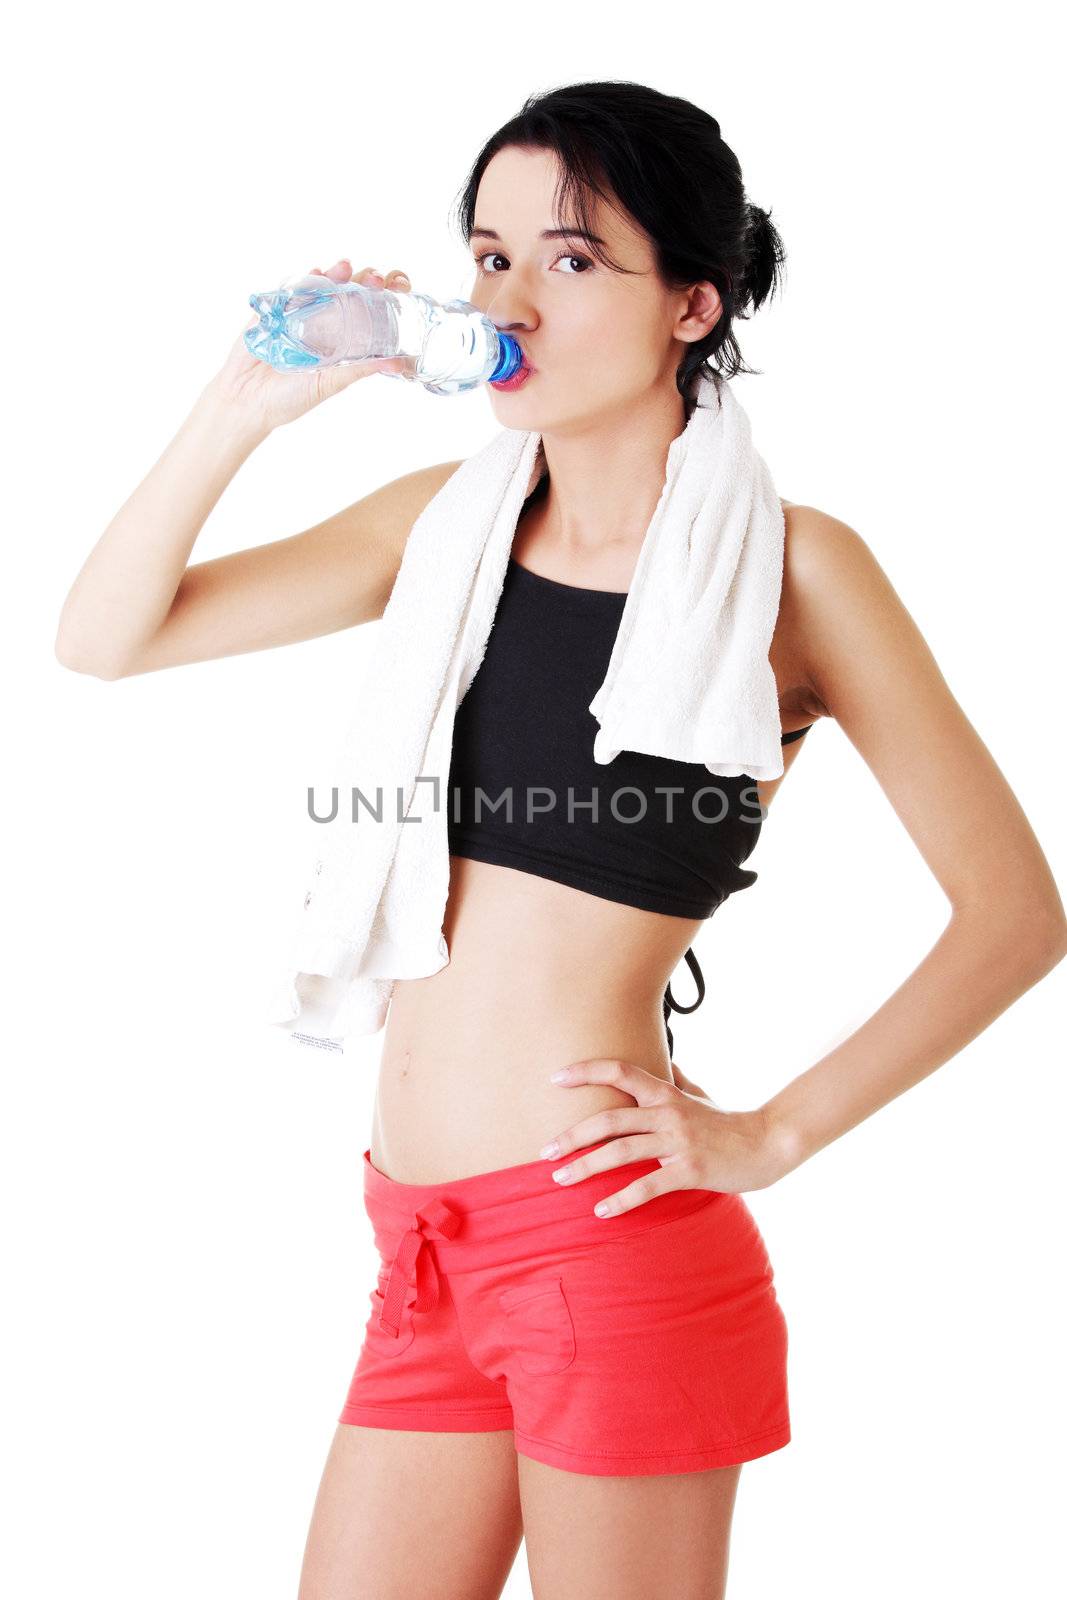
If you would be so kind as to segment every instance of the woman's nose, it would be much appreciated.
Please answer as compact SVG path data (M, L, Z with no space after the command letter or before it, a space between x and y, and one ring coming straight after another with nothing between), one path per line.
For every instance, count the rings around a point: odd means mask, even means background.
M492 286L483 308L500 331L509 332L532 328L536 320L536 315L530 299L522 293L521 288L513 284Z

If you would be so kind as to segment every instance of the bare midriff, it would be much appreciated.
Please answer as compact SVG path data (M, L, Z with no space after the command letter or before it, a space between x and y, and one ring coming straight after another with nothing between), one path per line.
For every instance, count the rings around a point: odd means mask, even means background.
M668 1081L671 1076L663 1019L663 992L702 921L640 910L516 869L454 856L443 931L450 950L448 964L430 977L396 982L384 1032L370 1151L374 1166L398 1182L439 1183L537 1160L546 1141L602 1109L636 1104L631 1096L604 1083L565 1087L548 1081L551 1073L570 1062L596 1056L625 1059ZM687 1004L691 987L683 982L676 993Z

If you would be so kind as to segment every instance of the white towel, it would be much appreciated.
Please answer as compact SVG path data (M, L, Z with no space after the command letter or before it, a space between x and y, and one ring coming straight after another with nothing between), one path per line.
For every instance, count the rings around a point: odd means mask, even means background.
M455 712L483 660L521 507L546 467L539 432L505 429L455 471L412 527L367 672L354 695L356 712L336 762L338 813L323 829L291 957L268 997L268 1020L308 1046L343 1050L346 1036L376 1033L385 1023L394 980L430 976L449 962L443 927L450 877L446 805ZM604 681L589 706L599 725L592 751L597 764L609 764L622 749L702 764L715 776L773 779L784 773L776 684L768 658L781 596L785 519L768 470L752 444L749 418L724 380L700 376L686 429L669 445L663 489L641 547ZM366 798L353 822L353 790Z

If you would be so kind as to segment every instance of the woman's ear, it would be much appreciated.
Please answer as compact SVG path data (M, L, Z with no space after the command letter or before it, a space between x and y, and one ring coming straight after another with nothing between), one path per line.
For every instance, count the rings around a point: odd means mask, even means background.
M720 319L724 310L718 290L712 282L704 280L693 285L688 292L688 298L675 330L676 337L688 336L695 343L707 337Z

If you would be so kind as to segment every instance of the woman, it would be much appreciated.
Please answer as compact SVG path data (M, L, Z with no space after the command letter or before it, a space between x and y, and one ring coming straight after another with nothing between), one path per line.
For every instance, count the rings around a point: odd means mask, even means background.
M1060 960L1067 944L1064 910L1043 854L1013 794L950 692L917 629L859 535L826 513L787 502L783 592L771 650L787 770L817 719L834 716L884 788L954 907L948 928L918 969L862 1028L755 1112L721 1112L673 1063L662 1007L667 981L711 909L751 880L740 786L724 830L695 853L693 834L667 835L660 816L631 832L629 854L607 833L515 833L495 819L451 824L446 966L431 977L397 984L388 1016L364 1183L382 1261L362 1350L324 1472L305 1554L299 1600L426 1594L437 1600L479 1600L500 1594L522 1537L538 1599L722 1596L740 1464L787 1443L786 1336L763 1243L741 1195L776 1181L950 1058ZM575 84L530 101L480 152L462 197L463 230L477 257L473 302L521 344L530 374L519 388L487 391L502 426L541 432L546 472L522 509L490 647L456 719L451 780L465 799L494 756L557 785L589 780L589 686L599 684L642 541L661 493L667 450L686 425L693 375L743 372L732 326L777 286L782 244L767 214L746 203L738 165L712 117L686 102L631 83ZM382 616L412 524L459 463L415 471L296 537L188 567L197 532L234 472L266 434L372 370L404 370L401 360L282 378L247 357L240 338L172 444L93 549L66 602L56 651L68 667L111 678L310 638ZM647 784L707 777L646 757ZM358 281L404 288L406 278L363 270ZM762 815L782 779L754 784ZM565 1084L548 1081L560 1063L574 1063Z

